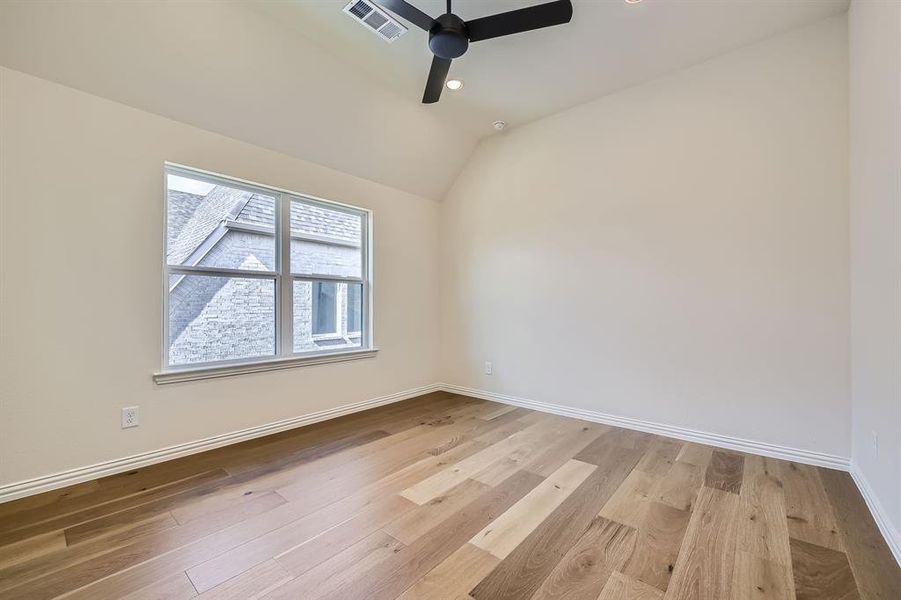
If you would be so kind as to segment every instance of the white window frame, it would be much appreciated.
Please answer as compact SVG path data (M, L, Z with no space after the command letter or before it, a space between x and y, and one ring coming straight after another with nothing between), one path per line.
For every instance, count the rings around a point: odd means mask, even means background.
M372 212L367 209L173 163L165 162L163 172L163 184L162 305L161 370L152 376L157 384L213 378L256 372L374 357L377 351L373 343L372 300ZM275 225L275 270L262 271L186 265L170 266L167 259L168 187L167 178L170 174L272 196L276 198ZM169 365L169 314L170 276L192 274L237 278L263 278L273 280L275 289L275 355L180 365ZM292 200L361 216L362 228L360 244L361 258L361 273L359 277L347 277L316 274L295 274L291 272L291 248L290 213ZM295 281L328 282L362 284L362 318L359 347L294 352L293 319L293 290ZM343 306L338 293L336 319L340 333Z

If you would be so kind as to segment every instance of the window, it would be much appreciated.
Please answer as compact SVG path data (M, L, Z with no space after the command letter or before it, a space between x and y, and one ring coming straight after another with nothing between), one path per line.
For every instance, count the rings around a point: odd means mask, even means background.
M166 166L166 278L163 363L165 371L171 371L299 358L370 348L368 329L369 258L368 245L369 215L367 211L176 166Z

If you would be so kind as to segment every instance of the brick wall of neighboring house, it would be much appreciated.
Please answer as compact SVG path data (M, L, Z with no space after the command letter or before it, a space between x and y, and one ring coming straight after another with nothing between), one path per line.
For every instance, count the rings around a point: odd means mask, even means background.
M170 278L169 353L171 365L271 355L276 353L274 323L275 287L272 281L264 279L197 276ZM270 198L217 186L204 197L173 191L169 192L168 254L169 264L186 264L192 257L195 265L225 268L273 270L275 265L274 235L242 230L242 224L274 230L274 201ZM359 216L296 203L292 208L291 221L292 238L313 235L317 240L291 239L292 271L328 275L359 275L361 267L360 234L361 221ZM315 338L312 334L313 310L312 283L299 281L294 283L294 351L307 351L347 345L347 337ZM347 334L346 310L337 310L339 333ZM347 304L347 285L338 284L339 309ZM201 257L194 251L206 241L209 248ZM228 220L237 222L237 226L228 226Z

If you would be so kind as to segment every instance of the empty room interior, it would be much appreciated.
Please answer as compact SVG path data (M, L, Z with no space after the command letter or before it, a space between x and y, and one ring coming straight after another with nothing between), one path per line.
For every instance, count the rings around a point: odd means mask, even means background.
M5 600L901 600L901 0L0 0L0 599Z

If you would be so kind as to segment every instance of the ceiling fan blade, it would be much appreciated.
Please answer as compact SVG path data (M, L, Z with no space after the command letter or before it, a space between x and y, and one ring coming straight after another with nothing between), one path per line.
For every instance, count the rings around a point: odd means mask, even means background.
M572 17L572 4L570 0L558 0L556 1L481 18L466 22L470 42L474 42L527 31L552 26L568 23Z
M434 19L414 6L403 0L378 0L378 4L384 8L392 12L426 31L430 30L434 23Z
M433 58L423 97L422 103L427 104L438 102L440 98L452 60L441 58L437 56L433 56Z

